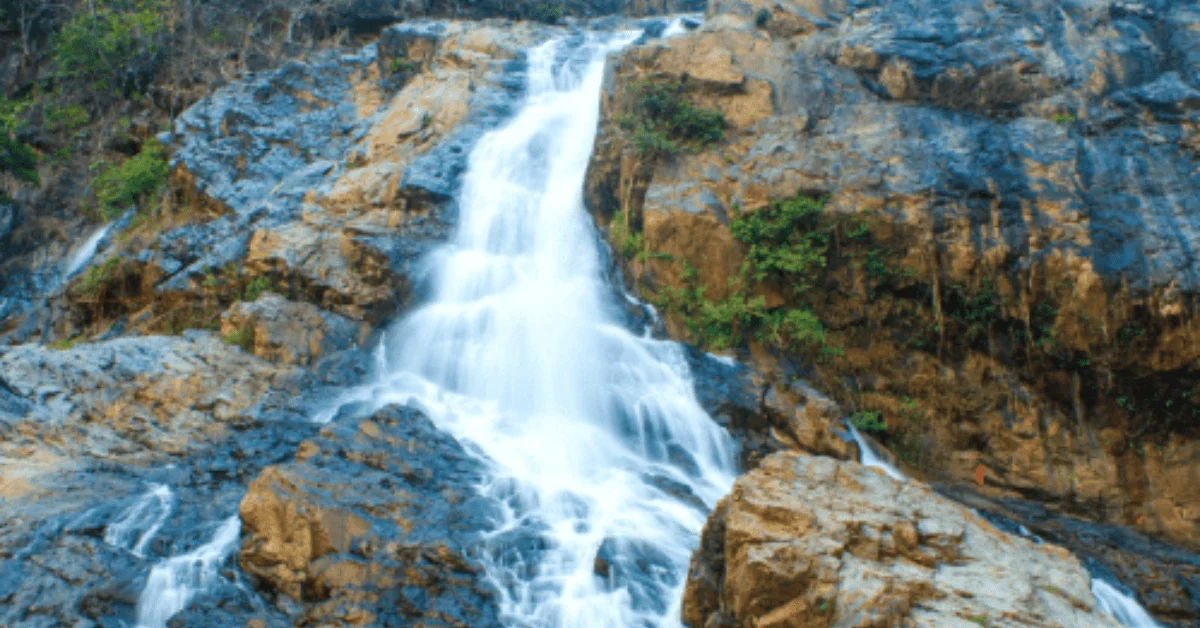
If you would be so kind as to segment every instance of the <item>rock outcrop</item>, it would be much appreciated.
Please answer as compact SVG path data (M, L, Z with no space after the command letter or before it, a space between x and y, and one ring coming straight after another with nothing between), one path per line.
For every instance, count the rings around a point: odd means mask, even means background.
M483 465L467 454L453 438L437 430L427 417L413 408L389 406L372 414L357 417L346 410L316 437L301 444L294 462L269 468L251 483L239 509L244 525L239 563L245 572L275 594L304 605L302 615L294 620L304 625L406 625L412 622L433 626L462 627L498 626L496 601L471 553L481 541L480 533L498 516L495 505L477 495L475 487L483 478Z
M116 624L134 618L138 597L154 564L203 542L211 533L210 523L227 516L246 485L262 467L291 456L309 430L305 415L324 380L294 367L273 365L201 331L181 337L127 338L57 350L30 345L8 349L0 359L0 566L0 624L16 628L51 625ZM127 534L112 533L113 527L129 518ZM156 490L160 494L138 510L138 503ZM342 376L362 376L347 368ZM248 603L244 593L233 598Z
M630 49L612 64L586 197L602 226L616 216L636 232L638 250L623 262L627 275L647 297L695 281L712 301L725 297L745 258L745 245L733 238L728 225L740 215L801 193L824 198L830 222L858 227L829 227L829 255L808 301L838 351L820 362L751 348L745 355L769 380L788 382L798 374L851 410L879 411L889 429L881 438L902 460L937 478L972 483L981 472L986 492L1049 502L1074 514L1131 526L1176 543L1200 548L1197 415L1195 315L1200 286L1195 246L1196 134L1196 29L1200 16L1192 5L1166 2L1081 4L1025 0L998 15L980 3L714 2L703 27L670 40ZM659 160L640 155L619 122L636 107L635 84L643 79L681 82L694 103L721 110L727 125L723 143ZM789 286L765 286L768 308L793 300ZM667 326L676 337L689 337L679 313L666 312Z
M1065 550L1006 535L966 508L940 496L920 483L897 481L873 469L825 458L782 453L766 458L758 468L741 477L710 518L692 562L683 605L683 622L694 628L854 626L1053 626L1094 628L1120 625L1094 609L1088 572Z

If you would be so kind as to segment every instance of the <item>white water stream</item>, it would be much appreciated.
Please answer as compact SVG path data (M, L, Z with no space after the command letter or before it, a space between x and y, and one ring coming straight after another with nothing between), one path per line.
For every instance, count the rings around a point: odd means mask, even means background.
M1091 586L1092 593L1096 599L1098 608L1112 616L1124 626L1131 628L1160 628L1160 624L1153 620L1146 610L1134 599L1106 581L1099 578L1093 578Z
M111 229L115 223L108 223L95 231L76 249L69 262L66 271L62 277L69 278L73 276L85 267L94 257L101 242Z
M577 628L679 626L679 605L688 562L707 514L696 502L710 506L728 491L736 472L732 441L698 405L685 359L678 345L636 336L620 324L604 278L597 234L582 202L582 189L598 121L599 97L606 55L630 43L638 33L587 36L586 41L548 43L530 51L526 102L512 121L483 137L472 152L459 199L461 214L456 237L435 256L432 300L390 329L379 351L379 380L357 393L379 404L413 401L427 411L439 426L480 451L492 472L481 492L502 501L507 512L495 531L485 567L500 593L505 622L515 626ZM536 551L520 552L511 541L513 534L534 536ZM610 571L596 569L596 559L602 545Z
M164 524L172 509L174 496L170 488L164 485L152 484L150 489L121 514L119 518L106 528L104 540L111 545L128 549L138 557L143 557L145 548Z
M208 542L186 553L166 559L154 566L139 600L137 610L137 628L164 628L171 617L186 607L193 597L213 586L220 578L218 568L236 549L240 536L240 519L235 515L222 522Z
M896 467L878 455L874 450L871 444L851 425L847 425L848 429L860 452L860 464L867 467L877 468L883 471L890 476L897 480L904 481L905 477Z

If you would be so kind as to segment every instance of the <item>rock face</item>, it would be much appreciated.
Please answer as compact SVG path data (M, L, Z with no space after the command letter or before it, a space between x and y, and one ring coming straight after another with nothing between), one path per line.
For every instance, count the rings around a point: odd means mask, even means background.
M154 563L203 543L211 533L210 523L228 516L247 483L264 466L291 456L309 430L305 415L323 380L293 367L277 367L200 331L181 337L128 338L58 350L29 345L7 350L0 359L0 520L0 624L15 627L133 623L139 594ZM253 605L230 582L227 599ZM129 519L128 533L110 534L114 525ZM139 507L139 502L156 489L162 497ZM362 376L347 368L343 376Z
M269 361L309 366L322 356L353 345L361 338L360 326L344 318L324 311L310 303L290 301L277 294L266 293L253 302L239 302L222 314L221 331L226 338L237 338L245 342L252 353Z
M586 196L602 226L617 216L639 231L642 253L624 262L626 274L645 293L683 287L686 261L711 300L723 298L746 253L727 226L738 215L802 193L827 197L826 213L866 225L860 241L836 232L811 305L843 354L814 365L790 355L747 354L766 380L786 382L798 372L845 406L881 412L890 429L882 440L904 460L939 479L972 482L982 466L985 492L1047 501L1076 514L1125 525L1195 548L1200 546L1197 417L1200 401L1189 384L1196 372L1197 225L1195 220L1197 89L1196 6L1178 3L1070 3L1022 0L999 15L977 2L713 2L705 25L693 33L627 50L612 66ZM726 140L707 150L654 161L639 155L617 121L633 109L636 80L680 80L695 103L723 111ZM679 316L667 315L667 326L677 338L688 335ZM773 308L790 298L785 286L765 294Z
M854 463L780 453L765 459L759 468L741 477L708 521L691 567L683 605L684 623L691 627L934 626L1118 626L1112 619L1094 610L1088 574L1066 550L1006 535L974 513L915 482L900 482Z
M495 505L477 496L475 487L483 478L482 464L469 456L453 438L438 431L424 415L412 408L390 406L368 416L340 416L317 437L301 444L294 462L266 469L250 486L240 506L244 538L239 560L244 571L277 595L306 604L303 616L294 619L302 625L410 625L469 627L500 626L494 596L469 553L480 543L480 533L498 515Z

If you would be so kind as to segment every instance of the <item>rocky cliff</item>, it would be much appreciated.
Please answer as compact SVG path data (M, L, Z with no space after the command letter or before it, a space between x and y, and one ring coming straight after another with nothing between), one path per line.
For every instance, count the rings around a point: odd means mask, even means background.
M588 190L590 207L625 257L622 266L638 291L663 305L671 332L694 342L725 346L719 308L759 303L767 312L795 307L820 320L821 355L740 329L744 355L777 382L803 376L873 428L901 461L930 479L976 484L989 495L1041 500L1065 512L1125 526L1196 548L1197 454L1192 337L1197 288L1192 248L1195 177L1197 14L1193 5L1173 3L1078 3L1029 1L997 10L973 3L712 2L703 28L676 41L633 49L614 62ZM820 206L805 244L822 256L809 267L809 286L771 276L738 293L744 261L761 262L739 225L797 195ZM640 143L626 116L643 110L646 84L670 85L695 106L717 109L725 122L722 142L663 155Z

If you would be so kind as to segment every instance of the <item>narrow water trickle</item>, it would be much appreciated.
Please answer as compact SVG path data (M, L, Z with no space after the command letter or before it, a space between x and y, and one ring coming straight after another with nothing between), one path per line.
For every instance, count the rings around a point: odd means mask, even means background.
M174 498L173 492L165 485L153 484L147 492L138 498L133 504L123 511L117 520L106 527L104 541L111 545L128 549L135 555L141 557L147 545L161 528L170 514Z
M640 337L624 327L603 272L599 238L583 206L582 188L598 122L600 90L606 55L629 44L638 33L579 36L530 50L526 103L509 123L483 137L471 153L460 196L460 220L456 237L435 257L431 301L391 328L379 350L379 379L358 393L380 404L411 401L424 408L439 426L474 447L492 470L481 492L502 502L507 515L489 535L484 563L500 594L505 621L516 626L614 627L679 626L679 606L689 558L710 508L730 487L736 472L733 442L698 404L684 354L676 344Z
M104 238L112 228L115 223L108 223L95 231L83 242L70 258L66 271L63 276L65 280L73 276L81 270L92 260Z
M857 429L847 424L848 429L860 452L860 462L863 466L881 469L887 474L895 479L903 481L905 477L896 467L878 455L874 450L870 443L864 439Z
M231 556L239 541L241 527L239 518L235 515L221 523L209 541L190 551L164 560L153 567L137 605L137 628L164 628L171 617L184 609L195 596L214 586L221 577L218 570L222 563Z
M1136 600L1108 582L1100 578L1093 578L1091 588L1099 609L1115 618L1119 623L1130 628L1160 628L1160 626Z

